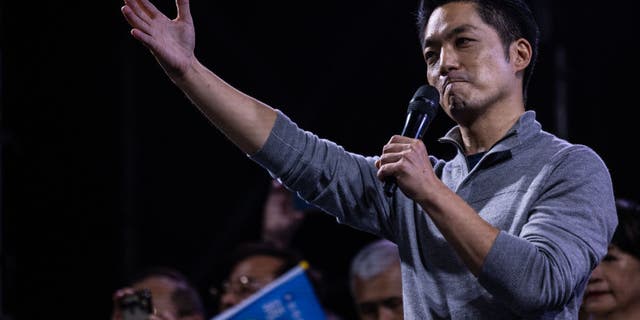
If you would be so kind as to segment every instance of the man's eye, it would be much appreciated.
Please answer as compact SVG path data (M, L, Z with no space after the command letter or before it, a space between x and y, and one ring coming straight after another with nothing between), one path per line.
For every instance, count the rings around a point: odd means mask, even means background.
M615 256L608 254L603 258L603 261L614 261L618 259Z
M431 64L435 61L436 57L436 53L433 51L427 51L424 55L425 61L430 64Z
M456 45L459 46L464 46L470 44L472 41L472 39L468 38L459 38L457 39L456 40Z

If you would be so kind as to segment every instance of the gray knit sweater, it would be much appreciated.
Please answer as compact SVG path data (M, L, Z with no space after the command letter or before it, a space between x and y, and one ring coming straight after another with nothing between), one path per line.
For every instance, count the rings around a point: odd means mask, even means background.
M399 190L390 198L384 195L382 183L376 178L375 157L366 157L345 151L342 147L300 129L287 117L279 111L275 125L263 148L250 157L300 196L334 216L340 222L388 239L398 244L402 261L403 292L405 319L576 319L583 291L591 271L604 255L617 223L611 179L607 168L599 156L587 146L571 144L542 130L533 111L527 111L502 139L487 152L474 168L468 168L461 146L459 129L455 127L440 141L453 143L459 151L453 159L446 161L431 156L431 161L439 178L477 211L480 216L501 231L484 262L480 275L476 277L466 267L423 209Z

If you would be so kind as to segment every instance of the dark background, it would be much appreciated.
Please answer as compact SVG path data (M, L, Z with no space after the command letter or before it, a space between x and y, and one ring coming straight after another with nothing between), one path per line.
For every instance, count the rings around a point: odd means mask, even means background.
M256 238L260 223L260 213L270 176L232 145L197 111L168 79L145 48L130 37L118 1L54 2L3 1L0 5L1 19L0 191L0 261L1 319L108 319L113 291L123 285L132 272L153 264L171 265L186 273L206 296L207 288L221 279L222 263L236 243ZM191 1L198 39L196 53L202 62L234 86L283 111L301 126L358 153L377 155L390 136L400 131L409 98L424 79L424 69L413 21L414 1L369 0L337 1ZM598 6L585 1L530 1L543 32L539 62L530 88L529 107L536 110L545 130L593 148L608 163L618 195L639 199L633 184L639 177L632 157L625 155L636 148L635 93L639 68L632 2L610 1ZM338 274L346 269L350 255L371 238L361 232L333 225L333 220L312 216L320 222L307 227L306 240L311 262ZM441 113L424 137L431 154L446 156L452 151L434 141L453 124ZM172 0L155 1L160 9L173 16L175 10ZM348 309L348 296L338 308Z

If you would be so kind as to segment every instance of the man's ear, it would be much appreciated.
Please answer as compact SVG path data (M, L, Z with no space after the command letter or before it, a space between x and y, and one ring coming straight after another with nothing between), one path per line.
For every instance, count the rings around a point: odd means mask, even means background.
M517 72L518 71L522 71L530 64L532 55L532 48L529 42L525 38L520 38L511 44L510 49L510 58Z

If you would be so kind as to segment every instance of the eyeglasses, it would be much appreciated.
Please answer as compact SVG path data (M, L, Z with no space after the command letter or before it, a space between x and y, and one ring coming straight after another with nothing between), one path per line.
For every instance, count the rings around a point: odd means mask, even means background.
M250 295L258 291L272 280L266 279L258 279L254 278L244 275L243 275L232 281L227 280L222 283L222 294L233 294L238 296L245 297Z

